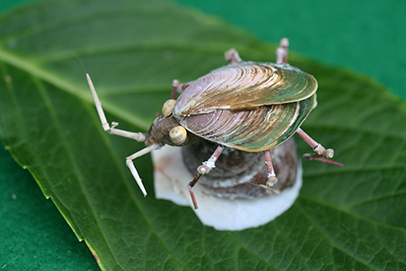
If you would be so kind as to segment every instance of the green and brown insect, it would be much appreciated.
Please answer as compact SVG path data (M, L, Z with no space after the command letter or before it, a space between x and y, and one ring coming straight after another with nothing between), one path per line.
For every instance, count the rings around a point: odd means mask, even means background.
M287 54L288 40L283 38L277 51L277 63L246 62L241 60L236 50L232 49L225 53L225 58L230 64L212 71L194 81L182 85L175 79L173 83L172 98L164 104L161 115L156 118L147 133L135 133L116 129L116 122L109 126L89 75L87 77L104 130L114 134L145 142L147 147L126 158L126 163L145 196L145 189L133 163L134 159L161 147L166 144L176 146L181 146L193 144L200 140L205 140L218 144L217 148L209 159L197 168L198 173L188 186L194 206L197 210L197 204L192 189L202 175L208 173L215 167L215 163L225 147L233 148L245 152L264 152L268 173L267 180L251 180L256 184L271 190L277 180L272 162L272 158L269 150L281 144L296 133L308 143L316 153L306 154L305 158L317 160L335 165L343 166L328 159L333 157L334 153L333 149L326 149L305 133L300 127L308 115L316 106L316 92L318 85L315 77L287 64ZM175 100L176 92L181 92L180 96Z

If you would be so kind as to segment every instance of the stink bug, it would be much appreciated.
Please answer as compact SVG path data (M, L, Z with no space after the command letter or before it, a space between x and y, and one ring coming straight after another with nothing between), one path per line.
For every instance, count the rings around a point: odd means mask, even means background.
M174 146L182 146L196 143L199 140L206 140L218 144L217 148L208 160L196 169L198 173L188 186L194 207L198 208L192 189L201 176L208 173L215 167L215 163L225 147L228 147L247 152L264 152L268 173L267 180L253 180L252 182L272 191L272 187L277 181L271 159L270 149L281 144L296 133L313 148L316 153L306 154L305 158L316 160L340 166L343 165L326 159L332 158L334 154L333 149L326 149L306 134L300 126L309 114L317 105L316 98L317 82L314 77L292 66L287 63L287 54L288 40L283 38L277 51L277 63L246 62L241 60L237 52L233 49L226 52L225 57L230 64L212 71L194 81L181 85L177 80L173 80L172 95L171 99L164 103L162 113L154 121L147 133L135 133L116 129L117 123L108 124L100 102L88 73L87 78L103 128L109 133L145 142L147 147L126 158L126 163L144 195L147 194L140 177L133 163L134 159L161 147L166 144ZM176 92L182 92L176 101Z

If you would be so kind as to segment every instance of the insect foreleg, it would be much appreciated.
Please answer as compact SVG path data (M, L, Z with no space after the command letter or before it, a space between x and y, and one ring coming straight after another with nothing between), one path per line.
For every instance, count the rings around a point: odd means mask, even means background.
M137 141L141 142L145 141L145 136L144 134L140 132L136 133L114 128L119 124L117 122L113 122L110 126L108 123L104 112L102 108L101 103L95 90L94 86L90 77L89 74L86 74L87 80L92 93L92 94L96 107L102 126L104 130L111 134L113 134L137 140Z
M215 163L224 149L224 147L225 146L219 145L211 156L207 161L203 162L203 164L197 168L198 173L192 181L188 184L188 188L192 199L193 204L195 209L199 209L193 192L192 189L194 186L198 181L202 175L207 174L215 167Z
M180 83L179 80L174 79L172 83L172 88L171 99L176 99L176 94L179 93L180 93L188 87L192 82L184 83Z
M286 38L282 38L280 42L280 45L276 51L276 59L277 57L276 63L279 64L283 64L283 63L287 64L288 62L288 52L289 40Z
M158 144L153 144L131 155L126 158L126 164L127 166L130 170L139 187L144 195L145 197L147 194L147 193L144 187L141 179L133 163L133 160L146 154L160 147L159 146Z

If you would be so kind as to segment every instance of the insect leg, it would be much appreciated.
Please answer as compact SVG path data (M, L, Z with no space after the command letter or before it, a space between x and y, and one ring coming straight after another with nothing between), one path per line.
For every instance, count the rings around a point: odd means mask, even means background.
M268 179L266 180L255 178L252 179L251 183L259 186L263 188L271 191L279 195L280 191L276 189L273 189L272 186L276 184L279 181L277 180L272 161L270 150L266 150L265 152L264 150L265 161L265 165L266 163L268 173L267 177Z
M329 149L325 149L322 145L314 140L308 135L300 128L299 128L296 133L308 144L311 146L316 153L314 154L306 154L302 156L307 159L314 160L334 165L339 166L343 166L343 164L334 161L328 160L334 156L334 150L330 148ZM328 159L323 159L326 158Z
M285 63L286 64L288 63L287 58L288 60L288 52L289 40L286 38L282 38L280 42L280 44L277 50L276 49L277 64L281 64Z
M196 199L192 190L192 189L194 186L198 181L203 174L199 173L198 173L192 181L188 184L188 188L192 201L193 204L195 209L198 209L198 207Z
M192 82L184 83L180 83L179 80L174 79L172 83L172 88L171 99L176 99L176 93L180 93L188 87Z
M242 61L242 60L239 55L237 51L233 48L224 53L224 56L227 61L231 64L238 63Z
M150 152L160 147L159 146L158 144L153 144L131 155L126 158L126 164L127 166L130 170L140 189L144 195L145 197L147 194L141 179L133 163L133 160Z
M211 156L207 161L203 162L203 164L197 168L198 173L195 177L188 185L188 189L190 193L195 210L196 209L198 209L197 201L196 200L193 192L192 189L194 186L198 181L202 175L207 174L215 167L215 163L224 149L224 146L220 145L219 145Z
M278 180L277 180L276 176L272 162L270 150L266 150L265 152L264 150L265 162L265 163L267 167L268 175L268 179L266 183L266 186L271 187L275 184L276 184Z
M334 150L332 149L327 149L327 150L319 143L314 140L308 135L300 128L299 128L296 133L308 144L312 147L315 152L321 156L327 158L332 158L334 155Z
M145 134L144 134L140 132L136 133L123 130L114 128L119 124L116 122L112 122L111 126L108 123L104 112L102 108L101 103L98 97L91 79L89 75L90 74L86 74L87 80L92 93L92 94L96 107L102 126L104 130L111 134L113 134L137 140L137 141L141 142L145 141Z

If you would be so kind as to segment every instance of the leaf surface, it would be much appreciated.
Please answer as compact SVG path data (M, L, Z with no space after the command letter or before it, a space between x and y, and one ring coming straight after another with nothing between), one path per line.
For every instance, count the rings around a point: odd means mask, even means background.
M326 146L335 148L336 160L346 164L343 169L304 160L304 185L297 201L285 214L265 226L239 232L219 232L209 227L202 226L191 209L153 198L152 167L149 155L135 162L150 195L144 198L126 168L123 158L142 148L142 144L127 139L109 136L102 131L79 59L91 75L109 120L120 122L120 128L135 131L146 131L162 104L170 96L171 82L174 78L184 82L194 79L224 64L223 52L234 46L243 59L258 61L274 61L274 47L260 43L253 38L220 22L161 1L88 0L84 1L50 1L27 6L5 14L0 20L0 134L6 147L20 164L30 170L46 197L51 198L79 239L83 239L96 254L101 268L107 270L288 270L312 269L397 270L406 269L406 218L404 211L406 201L406 116L404 104L389 96L385 90L368 79L293 56L290 60L291 64L315 76L319 83L318 106L304 123L303 129ZM310 148L297 139L300 153L310 152Z

